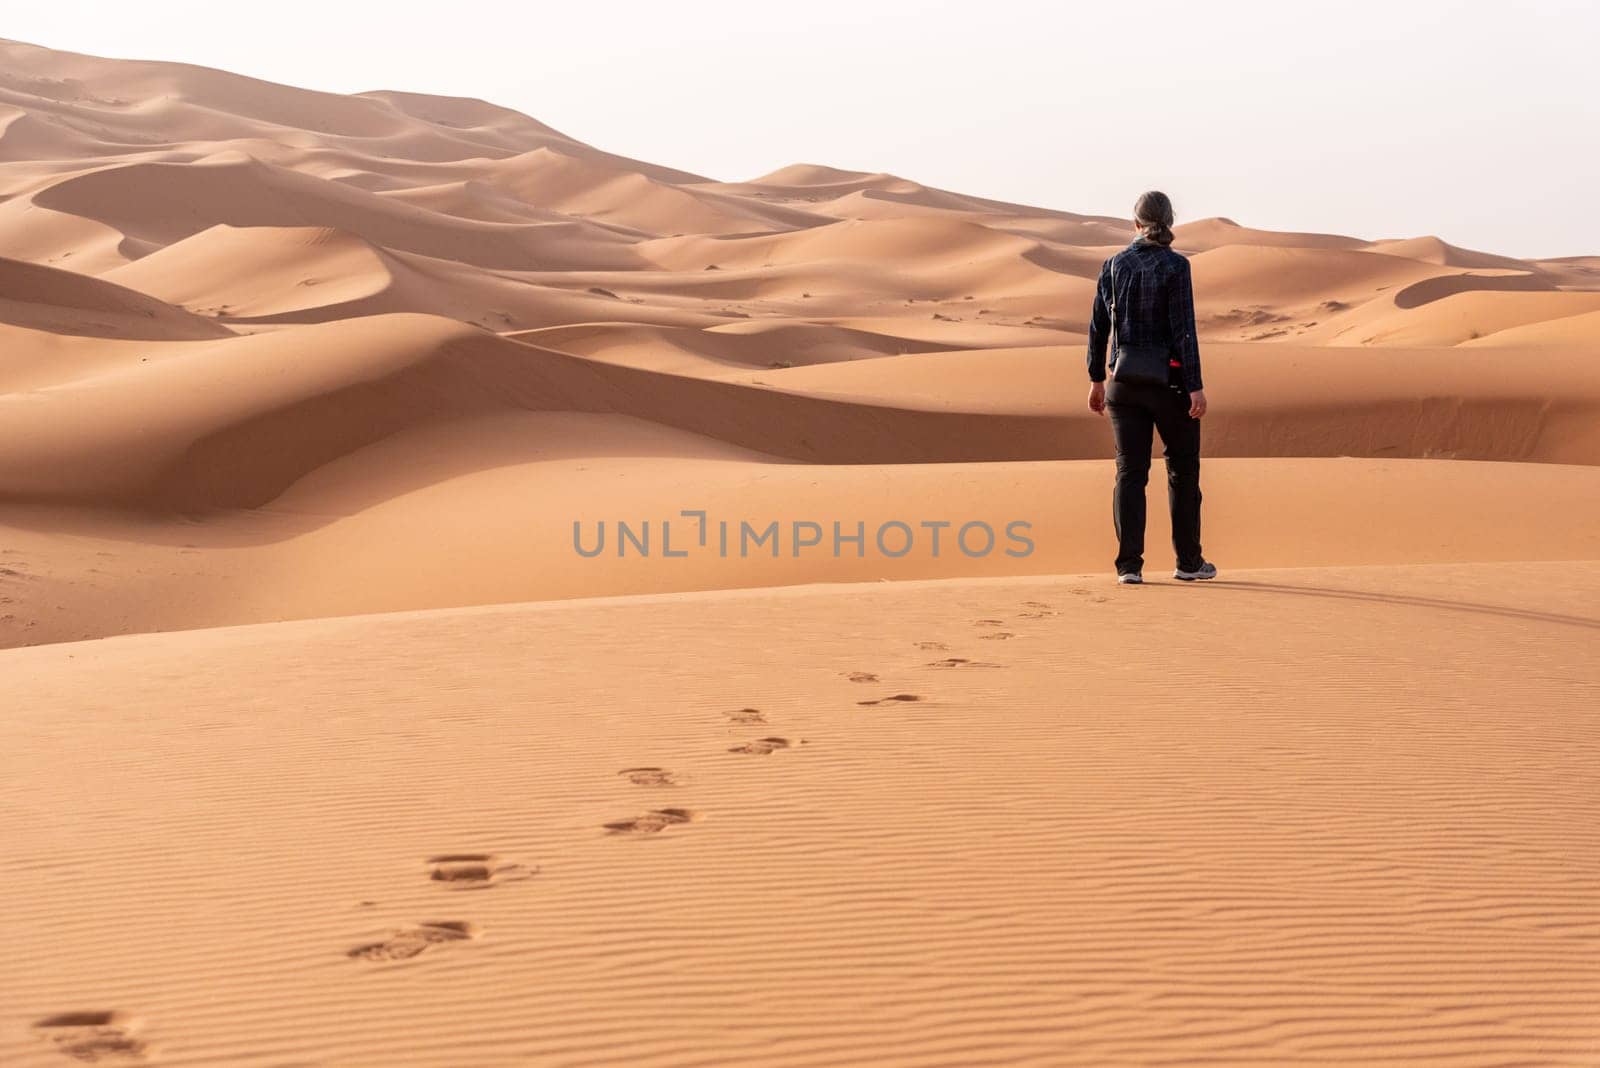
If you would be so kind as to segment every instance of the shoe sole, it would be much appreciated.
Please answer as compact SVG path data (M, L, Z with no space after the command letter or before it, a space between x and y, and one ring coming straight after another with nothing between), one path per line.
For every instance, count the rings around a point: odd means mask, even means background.
M1175 572L1173 577L1180 581L1192 582L1193 581L1206 581L1216 577L1215 573L1209 574L1191 573Z

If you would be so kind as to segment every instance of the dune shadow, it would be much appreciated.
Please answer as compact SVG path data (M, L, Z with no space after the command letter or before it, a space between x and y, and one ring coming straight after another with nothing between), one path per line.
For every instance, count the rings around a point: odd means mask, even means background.
M1408 285L1394 295L1395 307L1408 310L1460 293L1490 291L1555 291L1555 286L1539 276L1529 273L1502 275L1487 275L1470 272L1438 276Z
M1600 619L1498 605L1405 594L1392 594L1244 580L1214 579L1207 585L1296 596L1363 601L1374 603L1427 608L1494 616L1532 622L1600 629Z

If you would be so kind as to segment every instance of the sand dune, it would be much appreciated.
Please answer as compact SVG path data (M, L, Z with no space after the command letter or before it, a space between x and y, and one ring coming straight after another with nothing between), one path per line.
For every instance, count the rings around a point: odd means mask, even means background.
M353 234L329 228L219 225L107 273L104 277L240 327L262 324L313 323L385 314L417 312L448 317L495 330L515 330L583 315L638 316L650 322L704 321L704 316L673 315L635 309L592 291L550 288L522 277L478 270L455 261L388 249Z
M1533 261L1534 265L1555 283L1567 288L1592 289L1600 284L1600 257L1593 256L1585 257L1580 256Z
M657 370L678 373L709 373L749 367L777 368L870 359L882 356L945 351L952 346L824 324L778 320L743 320L701 329L661 327L632 323L595 323L557 327L507 334L513 339L546 348Z
M1084 343L1100 265L1131 236L1126 220L1006 203L883 173L800 164L729 182L613 154L488 101L384 91L342 97L178 64L105 60L0 41L0 662L8 680L0 818L7 856L0 1064L366 1065L1591 1064L1597 995L1592 726L1600 516L1600 256L1526 262L1424 236L1383 239L1266 230L1215 217L1177 228L1193 267L1211 413L1204 420L1205 549L1225 571L1208 589L1111 585L1110 431L1084 407ZM1172 564L1157 463L1146 552L1152 580Z
M1376 241L1367 246L1368 250L1396 256L1411 260L1456 267L1497 269L1519 271L1528 269L1529 263L1515 259L1456 247L1432 235L1407 239Z
M1402 306L1341 330L1328 338L1329 343L1342 345L1362 343L1392 345L1453 346L1526 325L1556 322L1600 308L1600 292L1570 292L1536 289L1475 287L1483 279L1474 279L1472 288L1457 292L1448 292L1411 307ZM1395 296L1398 305L1407 294L1403 291ZM1510 276L1507 282L1523 276Z
M215 159L193 164L141 163L95 171L69 178L34 196L37 206L98 221L125 234L123 252L131 260L220 224L235 226L325 226L351 231L387 247L493 268L556 269L620 266L634 261L620 240L606 231L586 230L580 223L505 226L439 216L346 185L319 180L251 159Z
M1096 576L903 584L536 605L149 636L9 652L8 774L0 784L12 860L6 882L9 985L0 1059L23 1068L64 1064L74 1049L118 1050L157 1063L487 1064L1191 1064L1585 1064L1594 1048L1596 871L1595 759L1594 565L1521 565L1246 572L1203 593L1159 587L1113 597ZM1090 670L1079 650L1127 645L1115 669ZM1169 624L1166 646L1145 642L1154 604Z
M58 334L148 340L178 340L230 336L226 328L112 282L40 265L0 257L0 322Z
M1435 265L1346 249L1275 246L1225 245L1192 257L1197 316L1209 334L1253 341L1288 339L1330 322L1346 323L1353 316L1371 315L1367 306L1375 302L1387 310L1393 304L1384 294L1449 271ZM1249 303L1239 300L1241 293L1249 295Z
M327 146L379 171L413 162L482 164L554 145L598 161L625 165L660 181L693 183L705 179L684 171L617 156L575 140L519 112L480 100L388 91L345 96L279 85L220 71L174 63L102 59L0 39L4 73L0 77L0 104L25 110L24 119L9 123L0 142L0 160L29 162L77 157L101 158L253 140L289 151L311 145ZM60 152L38 152L38 143L11 143L18 126L49 135Z
M47 394L0 396L0 492L14 499L186 510L264 506L319 465L409 428L507 410L621 413L777 457L820 463L915 463L1096 457L1108 454L1104 422L1070 403L1063 356L1042 348L915 354L788 372L770 369L757 378L716 379L589 359L506 339L439 317L384 315L213 342L189 343L152 362L143 347L127 346L122 367L59 380ZM1388 359L1351 360L1333 370L1312 350L1295 355L1243 353L1221 364L1214 378L1238 400L1207 425L1210 455L1405 456L1594 463L1600 459L1600 388L1585 361L1547 356L1538 380L1494 351L1422 356L1395 370ZM969 404L958 398L1004 367L1010 386ZM1286 372L1280 385L1262 389L1263 371ZM1570 385L1555 399L1546 393L1563 380Z
M1580 351L1591 344L1600 323L1600 313L1589 312L1507 327L1459 343L1463 346L1505 347L1522 345L1560 348L1569 351Z
M738 237L704 237L669 239L642 244L641 253L658 266L673 270L744 268L793 263L885 261L925 270L945 269L977 259L1023 258L1037 249L1036 243L961 220L886 219L837 221L824 226L796 232Z
M670 220L679 232L726 234L826 223L830 220L803 212L769 206L711 189L695 190L657 180L630 168L606 164L546 147L499 165L486 183L524 201L544 205L574 216L633 227L643 234L659 234L662 220Z
M797 163L782 167L772 172L750 180L747 185L774 195L828 199L870 189L916 196L934 192L921 184L890 174L852 171L816 164Z
M503 413L460 424L418 426L325 464L280 495L269 510L195 518L109 515L100 510L14 511L4 531L8 618L0 619L0 647L116 634L453 605L820 583L1086 573L1108 568L1107 519L1083 502L1103 498L1111 466L1105 461L826 466L784 463L716 441L616 415ZM1233 567L1400 564L1420 558L1436 562L1600 559L1600 470L1590 466L1323 458L1221 458L1206 462L1208 544ZM1154 493L1148 550L1152 570L1170 568L1164 494ZM948 522L936 556L929 522ZM960 525L987 524L968 533L965 552L955 541ZM686 510L707 512L707 542L700 544L700 521ZM619 522L647 544L623 543ZM1481 523L1486 500L1501 521ZM1373 515L1386 517L1381 536L1373 536ZM1551 513L1570 520L1551 530Z
M1365 243L1356 238L1324 234L1271 231L1242 226L1228 218L1211 218L1178 224L1174 231L1177 237L1176 246L1187 252L1200 252L1233 245L1256 247L1281 247L1332 250L1355 250L1364 247Z
M374 244L336 229L312 227L236 227L220 224L107 273L104 277L185 307L202 307L234 319L255 319L325 307L337 313L344 306L376 295L393 285L395 258Z

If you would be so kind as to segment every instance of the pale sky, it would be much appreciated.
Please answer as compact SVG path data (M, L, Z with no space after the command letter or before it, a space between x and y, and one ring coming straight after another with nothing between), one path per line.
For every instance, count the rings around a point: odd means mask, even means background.
M660 0L387 3L287 0L250 7L183 0L56 2L7 5L0 35L45 46L114 57L178 60L335 93L390 89L477 97L517 109L599 148L725 180L747 179L796 161L895 173L936 187L1072 211L1126 216L1138 191L1160 187L1172 195L1181 220L1221 214L1249 226L1344 233L1373 239L1433 233L1459 245L1520 256L1600 255L1600 213L1591 201L1600 183L1600 78L1594 73L1600 9L1597 0L1350 0L1330 6L1283 0L1041 2Z

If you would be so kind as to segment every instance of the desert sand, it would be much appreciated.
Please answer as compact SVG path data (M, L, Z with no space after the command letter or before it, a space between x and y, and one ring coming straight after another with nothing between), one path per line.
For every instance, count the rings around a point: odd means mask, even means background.
M733 183L620 157L489 102L389 92L333 96L190 66L93 58L0 41L0 806L1 1064L297 1065L1600 1065L1600 791L1600 257L1523 261L1423 237L1272 232L1217 218L1185 222L1212 411L1204 421L1205 545L1224 577L1199 589L1170 582L1160 463L1152 471L1148 585L1111 584L1110 430L1083 406L1087 314L1099 265L1132 236L1127 220L1029 207L808 163ZM1031 553L792 551L665 556L662 536L693 540L686 509L731 525L1025 523ZM616 523L652 524L654 553L618 554ZM604 520L614 540L593 559L573 549Z

